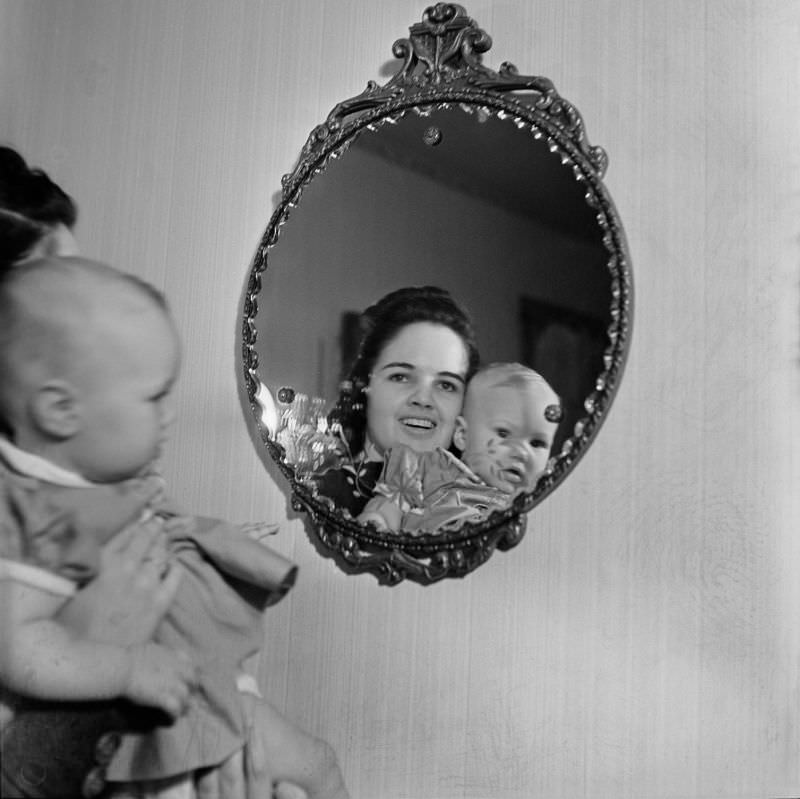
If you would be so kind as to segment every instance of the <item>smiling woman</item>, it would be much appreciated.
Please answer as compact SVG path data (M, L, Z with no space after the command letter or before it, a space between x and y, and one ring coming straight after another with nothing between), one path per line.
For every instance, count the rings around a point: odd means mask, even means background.
M477 367L478 353L471 321L465 310L443 289L427 286L402 288L388 294L363 313L364 330L356 358L331 416L332 424L339 425L349 449L349 457L340 469L328 471L318 480L319 491L355 517L359 514L370 497L382 467L385 453L394 446L405 445L417 453L450 447L457 417L461 410L465 384Z
M452 438L455 419L461 408L467 364L466 349L456 333L443 326L426 322L417 322L404 327L389 343L375 364L367 388L367 452L382 456L386 450L399 444L405 444L415 451L427 451L437 446L448 447Z

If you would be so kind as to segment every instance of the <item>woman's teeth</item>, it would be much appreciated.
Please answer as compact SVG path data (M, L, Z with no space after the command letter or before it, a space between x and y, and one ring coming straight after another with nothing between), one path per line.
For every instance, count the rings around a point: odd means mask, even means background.
M431 419L413 418L406 418L401 420L402 424L410 427L428 429L432 429L435 427L435 423Z

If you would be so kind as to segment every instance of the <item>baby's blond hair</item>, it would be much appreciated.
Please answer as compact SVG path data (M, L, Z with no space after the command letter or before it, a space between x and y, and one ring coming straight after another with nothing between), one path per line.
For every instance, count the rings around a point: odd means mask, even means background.
M521 390L530 387L544 387L552 393L554 398L554 405L558 405L559 401L558 396L544 377L531 368L515 362L494 362L479 369L468 384L465 399L464 408L465 414L477 395L493 388L511 388Z

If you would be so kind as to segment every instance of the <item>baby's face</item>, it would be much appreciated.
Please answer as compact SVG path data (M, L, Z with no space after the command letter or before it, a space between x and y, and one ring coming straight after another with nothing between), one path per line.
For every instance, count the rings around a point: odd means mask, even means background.
M103 342L108 352L100 361L99 367L85 384L82 399L85 424L73 443L70 453L76 470L88 480L106 483L120 481L143 473L160 454L173 418L170 394L179 367L179 343L173 324L161 308L155 307L136 318L116 323Z
M481 389L478 395L468 401L465 411L466 428L462 435L463 447L462 460L487 484L513 494L532 491L547 464L558 423L548 421L545 416L546 407L557 402L557 397L545 384L526 386L522 388L506 386Z

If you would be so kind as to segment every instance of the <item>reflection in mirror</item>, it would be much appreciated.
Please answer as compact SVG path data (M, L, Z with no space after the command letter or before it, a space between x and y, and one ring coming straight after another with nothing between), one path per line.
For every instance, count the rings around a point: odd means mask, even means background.
M601 181L606 154L586 144L580 116L545 79L520 76L508 65L496 73L482 66L479 55L491 42L458 5L438 4L394 48L406 63L385 88L370 84L363 94L339 105L309 139L295 172L285 178L283 198L269 224L252 269L243 327L246 387L267 448L288 476L295 502L310 512L319 539L354 570L373 570L390 583L408 576L426 583L444 576L460 576L484 561L495 547L512 547L524 533L524 514L556 486L590 443L612 398L623 364L629 335L630 277L626 247L614 207ZM442 536L409 537L399 530L381 533L356 522L318 491L318 476L347 454L326 422L357 351L361 311L389 291L414 284L443 286L473 317L482 362L515 361L536 369L559 395L562 414L548 468L536 487L488 520ZM432 53L449 53L451 61L436 61Z
M544 142L509 118L501 119L461 106L421 116L412 109L395 122L360 132L343 157L333 161L308 185L272 253L260 297L258 352L264 368L262 378L272 390L285 386L333 400L358 346L358 313L388 291L407 285L437 284L449 290L472 314L483 361L522 361L544 374L568 408L554 452L583 413L583 400L591 393L596 375L600 372L610 318L608 254L592 209L585 203L583 187ZM441 137L435 147L428 144L424 134L434 127ZM314 308L313 313L296 313L303 308Z

